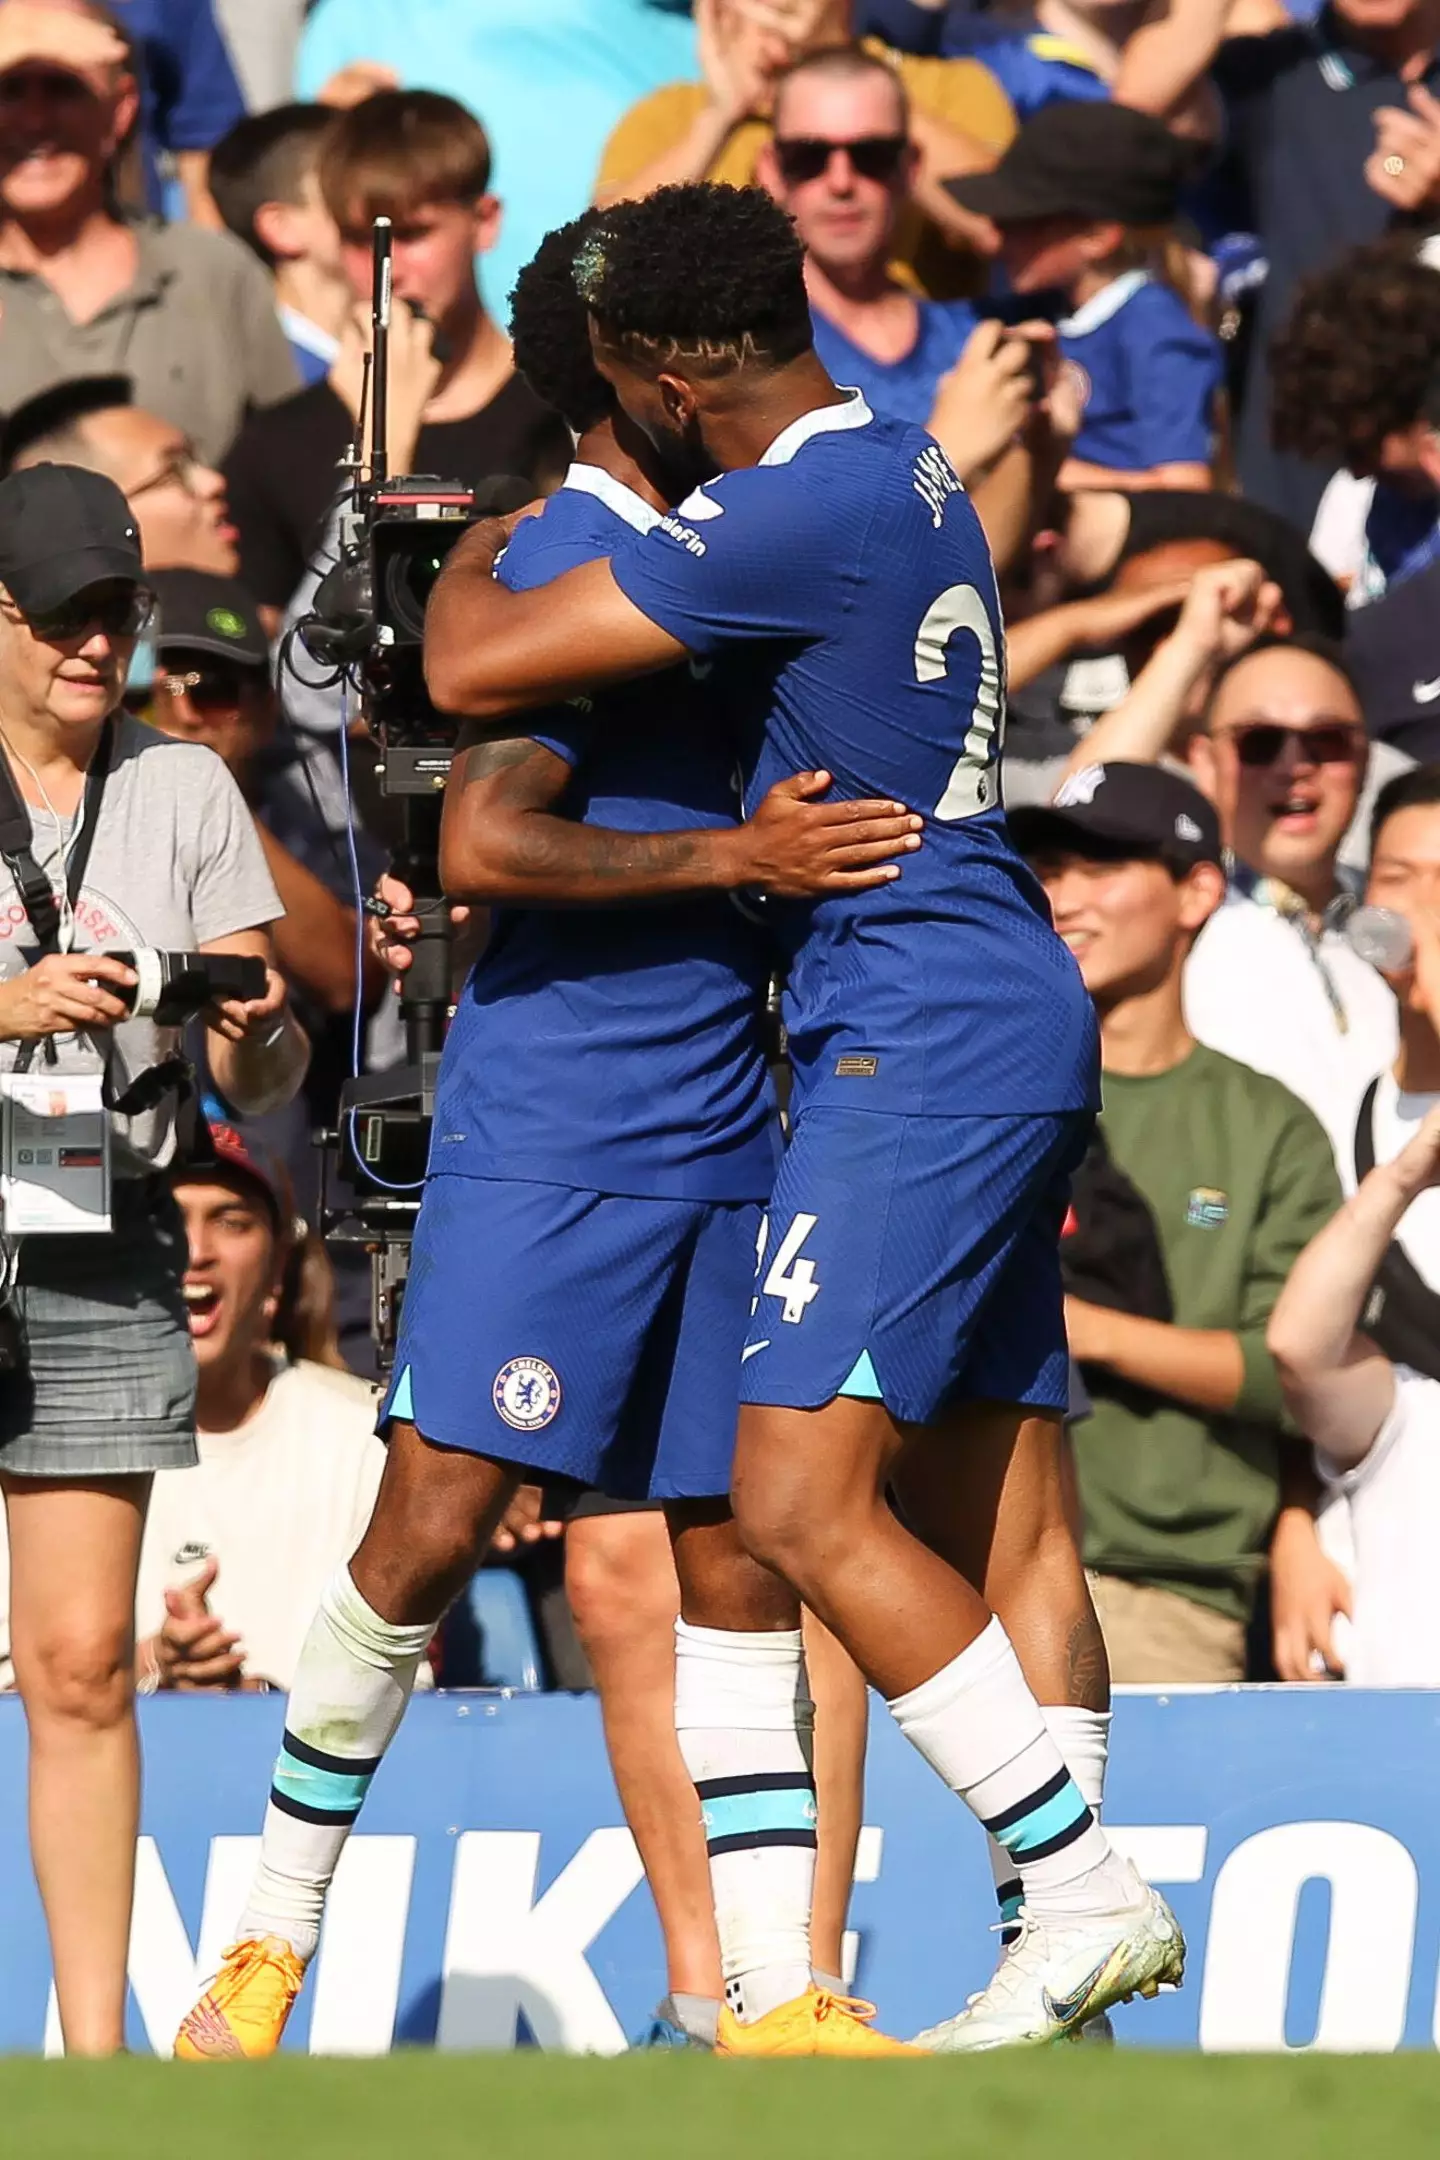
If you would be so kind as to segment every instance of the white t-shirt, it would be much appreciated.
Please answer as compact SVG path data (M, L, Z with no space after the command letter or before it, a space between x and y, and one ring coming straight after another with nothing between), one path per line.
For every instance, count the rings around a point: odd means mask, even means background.
M1372 1113L1372 1136L1376 1164L1393 1161L1417 1132L1427 1113L1440 1102L1440 1093L1402 1092L1389 1069L1379 1077ZM1423 1191L1410 1204L1397 1227L1396 1238L1425 1282L1440 1289L1440 1188ZM1353 1138L1364 1090L1353 1105L1347 1144L1341 1152L1339 1170L1347 1198L1356 1188Z
M1399 1042L1395 996L1378 972L1359 957L1338 929L1327 926L1313 943L1300 922L1232 886L1226 900L1203 930L1185 967L1184 998L1187 1025L1201 1042L1282 1082L1318 1115L1342 1164L1353 1140L1355 1115L1363 1092L1377 1072L1393 1063Z
M305 1362L280 1368L257 1412L233 1433L198 1433L199 1467L156 1474L142 1548L137 1603L137 1637L157 1632L164 1619L164 1591L192 1577L211 1554L219 1563L208 1605L242 1641L248 1672L288 1689L308 1628L327 1580L351 1555L368 1523L385 1458L384 1444L374 1435L376 1393L367 1383L345 1372Z
M1397 1366L1395 1401L1366 1458L1353 1469L1340 1470L1317 1450L1315 1463L1328 1492L1316 1520L1321 1546L1353 1583L1354 1619L1335 1621L1335 1645L1350 1685L1440 1687L1440 1596L1436 1595L1435 1540L1440 1517L1440 1382Z

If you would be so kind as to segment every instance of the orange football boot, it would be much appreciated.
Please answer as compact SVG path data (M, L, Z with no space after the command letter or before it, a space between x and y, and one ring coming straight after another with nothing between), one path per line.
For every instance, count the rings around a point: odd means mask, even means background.
M721 2008L716 2053L725 2056L841 2056L870 2058L921 2055L922 2050L873 2029L874 2005L859 1999L834 1995L813 1987L803 1995L779 2006L755 2022L741 2023L727 2006Z
M277 2050L306 1969L285 1939L269 1935L245 1938L226 1949L219 1974L180 2026L173 2052L178 2060L196 2061L269 2057Z

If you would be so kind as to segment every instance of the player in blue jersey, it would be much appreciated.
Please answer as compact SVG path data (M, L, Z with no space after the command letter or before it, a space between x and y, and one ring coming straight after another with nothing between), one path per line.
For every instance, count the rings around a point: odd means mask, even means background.
M894 801L818 808L815 774L783 782L746 826L736 826L735 745L724 710L692 672L681 668L608 700L557 707L508 740L462 744L445 808L441 873L452 897L498 904L489 945L468 979L441 1059L430 1162L388 1402L390 1457L372 1522L353 1561L328 1588L296 1673L253 1894L220 1974L182 2025L176 2052L204 2058L273 2052L314 1951L325 1892L437 1621L477 1564L520 1479L565 1475L617 1495L664 1501L687 1607L712 1631L760 1629L784 1685L800 1641L790 1593L739 1546L727 1503L739 1373L761 1209L773 1179L775 1112L758 1029L770 949L729 896L749 886L783 894L853 891L889 878L918 821ZM581 431L578 459L543 515L516 535L501 574L520 591L622 547L655 526L664 501L644 439L618 440L611 392L594 370L570 270L577 234L549 241L517 291L517 358ZM733 1825L730 1866L765 1883L779 1852L785 1880L770 1887L733 2007L711 2003L708 2038L728 2053L900 2053L838 1989L812 1985L809 1938L816 1804L810 1768L762 1779L764 1822ZM721 1763L712 1806L738 1814ZM705 2003L689 2000L676 2014L704 2023Z
M924 2038L937 2049L1041 2044L1183 1974L1183 1942L1169 1909L1112 1850L1064 1763L1005 1631L983 1600L1000 1497L1013 1477L1033 1488L1036 1544L1075 1576L1059 1469L1066 1358L1057 1246L1068 1175L1084 1147L1098 1093L1093 1013L1038 890L1008 841L997 779L1005 696L995 580L978 523L945 457L917 427L883 420L833 385L813 353L798 245L782 212L754 190L672 188L607 213L576 257L597 360L632 421L703 483L639 545L527 595L496 589L490 571L504 527L477 528L452 555L431 602L426 664L440 702L485 720L693 658L754 701L759 729L748 799L797 766L824 767L842 798L881 788L925 811L925 845L890 886L779 910L791 960L787 1012L795 1085L793 1138L775 1182L744 1351L733 1501L745 1543L832 1627L919 1750L1008 1852L1023 1890L1018 1937L982 1998ZM694 1629L679 1636L677 1715L691 1766L721 1748L751 1782L787 1766L776 1756L774 1654L763 1635ZM976 1508L965 1575L908 1532L886 1495L941 1494L959 1470ZM755 1924L746 1885L723 1878L724 1837L711 1835L719 1934Z

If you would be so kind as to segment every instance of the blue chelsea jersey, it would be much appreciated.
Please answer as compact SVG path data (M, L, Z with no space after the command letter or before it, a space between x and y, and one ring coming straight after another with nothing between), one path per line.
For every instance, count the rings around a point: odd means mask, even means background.
M723 895L661 905L496 911L490 943L466 981L445 1045L435 1103L431 1171L550 1182L613 1194L704 1200L755 1200L767 1197L775 1163L773 1101L760 1043L759 1016L769 957L765 940ZM731 825L739 813L735 747L717 701L682 668L532 716L527 732L570 764L573 775L556 813L591 824L648 833ZM647 504L597 468L576 465L540 517L519 527L496 572L512 589L530 589L630 543L655 519Z
M747 786L753 800L785 772L828 768L840 797L893 796L926 816L922 845L890 885L775 911L792 958L787 1013L799 1104L821 1101L880 1111L953 1115L1057 1112L1097 1101L1094 1018L1072 957L1054 933L1042 891L1011 845L1000 803L999 765L1004 709L1003 644L994 574L980 524L944 453L917 426L874 417L859 395L806 414L778 437L758 466L710 482L611 566L635 606L698 655L736 654L735 672L760 704L764 740Z
M1223 353L1217 337L1194 321L1178 295L1138 270L1122 274L1057 327L1060 351L1077 380L1084 408L1081 428L1072 445L1075 457L1119 470L1143 470L1174 462L1208 463L1212 454L1215 400L1223 378Z

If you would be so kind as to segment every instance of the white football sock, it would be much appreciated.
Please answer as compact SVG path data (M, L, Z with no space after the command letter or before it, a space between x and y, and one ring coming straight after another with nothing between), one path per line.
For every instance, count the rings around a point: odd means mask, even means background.
M696 1627L676 1622L676 1726L681 1752L701 1799L727 2002L741 2022L753 2022L811 1987L809 1939L816 1845L812 1704L808 1696L800 1631L730 1632Z
M401 1628L383 1621L359 1594L346 1567L330 1580L304 1644L287 1708L286 1727L265 1818L261 1858L238 1932L241 1938L267 1934L285 1938L303 1961L315 1955L326 1892L374 1773L403 1716L421 1658L434 1631L433 1624Z
M661 2003L657 2014L668 2018L693 2040L708 2048L715 2048L718 2037L718 2023L721 2005L717 1999L685 1992L672 1991Z
M1042 1706L1041 1714L1076 1785L1098 1822L1102 1817L1111 1713L1066 1706ZM1019 1908L1025 1896L1014 1860L1000 1843L987 1832L987 1846L1001 1919L1001 1940L1007 1945L1019 1934Z
M889 1705L903 1733L1009 1853L1023 1887L1025 1903L1035 1915L1105 1913L1134 1901L1134 1877L1114 1853L1061 1758L1002 1626L994 1617L981 1635L943 1669Z

